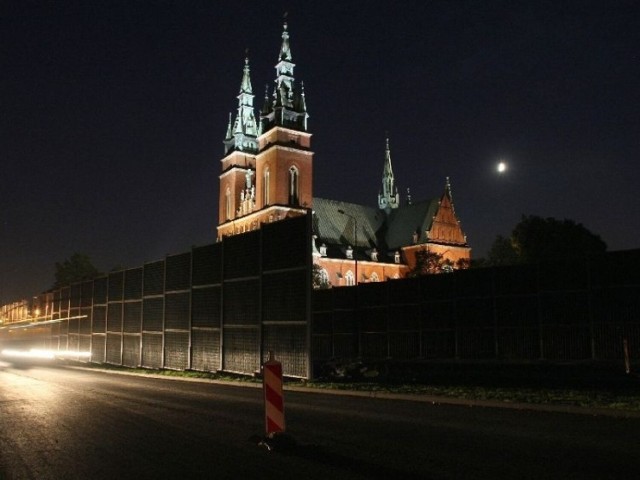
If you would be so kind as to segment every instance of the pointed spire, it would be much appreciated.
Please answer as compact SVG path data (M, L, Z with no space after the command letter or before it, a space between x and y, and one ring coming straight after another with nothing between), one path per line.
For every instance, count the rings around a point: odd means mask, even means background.
M250 74L249 61L248 57L245 57L245 66L243 70L243 76L240 89L240 93L252 94L252 87L250 79Z
M288 26L285 19L282 35L282 39L276 71L276 76L271 105L267 108L265 98L265 105L261 113L261 127L264 132L275 126L282 126L307 132L307 120L309 115L306 110L306 101L303 90L297 91L295 86L294 75L294 69L295 65L292 61L292 57L289 38Z
M388 134L386 140L385 157L382 182L382 191L378 196L378 200L379 208L386 211L388 213L393 209L398 208L399 204L399 195L394 184L394 177L392 168Z
M286 61L292 61L292 56L289 41L289 35L287 30L288 26L286 20L283 25L282 42L279 57L279 61L285 60ZM285 16L286 19L286 13Z
M238 101L238 105L236 117L232 127L231 119L230 121L226 137L224 142L225 146L225 154L235 150L244 151L251 153L256 153L258 149L257 138L259 130L254 111L252 87L250 77L249 58L245 57L243 72L239 93L237 97Z

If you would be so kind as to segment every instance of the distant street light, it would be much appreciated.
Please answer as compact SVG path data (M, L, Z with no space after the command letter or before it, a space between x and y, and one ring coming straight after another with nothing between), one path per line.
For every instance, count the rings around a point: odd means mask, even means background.
M338 209L338 212L343 215L347 216L354 221L354 242L353 255L355 267L355 285L358 286L358 272L357 249L357 221L356 217L347 213L343 209Z

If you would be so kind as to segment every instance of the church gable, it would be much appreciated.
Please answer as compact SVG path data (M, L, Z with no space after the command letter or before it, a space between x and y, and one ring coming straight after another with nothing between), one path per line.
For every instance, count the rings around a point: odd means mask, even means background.
M463 245L466 245L466 239L454 210L452 201L448 193L444 193L440 200L438 208L427 234L429 242Z

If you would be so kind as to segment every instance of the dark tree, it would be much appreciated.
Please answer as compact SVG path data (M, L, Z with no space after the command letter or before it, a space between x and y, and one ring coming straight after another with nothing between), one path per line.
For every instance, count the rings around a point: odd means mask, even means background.
M92 263L90 259L87 255L79 253L75 253L61 263L56 262L55 267L55 283L53 287L55 289L78 282L92 279L102 275Z
M582 225L567 219L561 221L554 218L543 218L531 215L532 216L523 216L518 225L514 229L511 236L511 243L521 262L528 263L550 260L558 260L568 258L576 258L605 253L607 248L606 244L599 236L594 234Z
M582 225L566 219L561 221L554 218L544 218L537 216L531 215L522 217L521 221L515 226L509 238L498 235L489 250L486 264L491 266L504 265L511 265L521 263L532 263L544 261L554 261L573 258L580 258L604 253L607 248L605 242Z
M513 247L511 239L503 237L502 235L498 235L494 241L487 255L487 264L491 266L508 265L518 264L520 261L517 253Z
M409 277L415 277L447 271L452 266L444 260L442 255L436 253L426 249L422 249L415 252L415 265L409 273Z

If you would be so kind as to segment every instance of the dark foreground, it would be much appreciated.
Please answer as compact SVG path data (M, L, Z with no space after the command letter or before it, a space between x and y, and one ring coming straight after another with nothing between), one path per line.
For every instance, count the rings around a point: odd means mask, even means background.
M287 431L297 442L295 449L273 453L249 440L264 431L261 389L213 384L146 378L60 368L34 367L19 369L6 366L0 369L0 480L21 479L268 478L354 479L375 478L557 478L568 479L636 478L640 450L640 420L555 413L441 405L296 392L286 392Z

